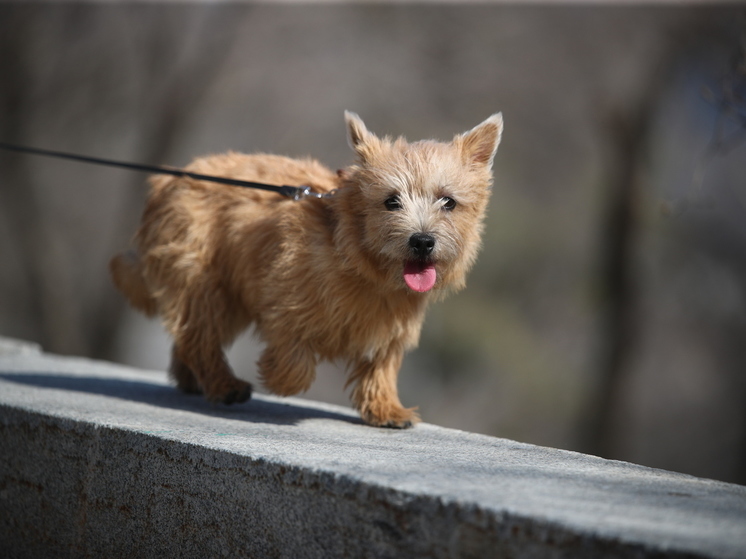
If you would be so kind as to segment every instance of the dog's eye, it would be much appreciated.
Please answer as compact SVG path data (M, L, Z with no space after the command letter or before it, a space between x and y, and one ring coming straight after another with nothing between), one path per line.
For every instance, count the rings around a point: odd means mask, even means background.
M402 207L401 201L398 195L393 195L388 198L383 202L387 210L392 211L400 210Z
M443 197L440 199L443 203L442 208L445 210L450 211L454 209L456 207L457 203L453 198L447 197Z

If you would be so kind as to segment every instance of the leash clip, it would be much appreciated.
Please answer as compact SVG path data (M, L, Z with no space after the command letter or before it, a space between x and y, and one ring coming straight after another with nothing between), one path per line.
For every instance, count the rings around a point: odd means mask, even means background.
M313 192L309 186L298 186L293 196L293 201L299 201L304 199L307 197L312 196L317 193Z
M336 189L326 193L319 193L314 191L308 186L298 186L294 192L292 198L295 201L299 201L309 197L318 199L330 197L336 193Z

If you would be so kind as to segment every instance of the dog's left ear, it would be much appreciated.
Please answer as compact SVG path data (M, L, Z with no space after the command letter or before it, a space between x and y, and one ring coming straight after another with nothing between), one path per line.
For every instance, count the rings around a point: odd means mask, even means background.
M455 142L460 148L465 159L472 164L481 165L491 168L496 151L501 139L503 128L503 119L501 113L496 113L471 130L456 137Z

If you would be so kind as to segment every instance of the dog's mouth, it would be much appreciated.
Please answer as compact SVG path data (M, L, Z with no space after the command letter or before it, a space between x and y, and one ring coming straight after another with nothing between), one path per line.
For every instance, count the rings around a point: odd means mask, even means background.
M403 273L403 277L407 286L414 291L422 293L426 292L432 289L436 283L437 275L434 263L421 260L410 260L405 263Z

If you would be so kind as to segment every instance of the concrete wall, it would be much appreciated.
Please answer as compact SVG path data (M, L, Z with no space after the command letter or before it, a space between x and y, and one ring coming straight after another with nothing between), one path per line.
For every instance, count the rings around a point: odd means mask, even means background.
M261 396L242 406L220 407L170 389L163 374L41 353L36 347L0 339L0 539L3 557L552 557L746 557L746 488L654 469L423 424L404 432L363 426L351 410L298 399Z

